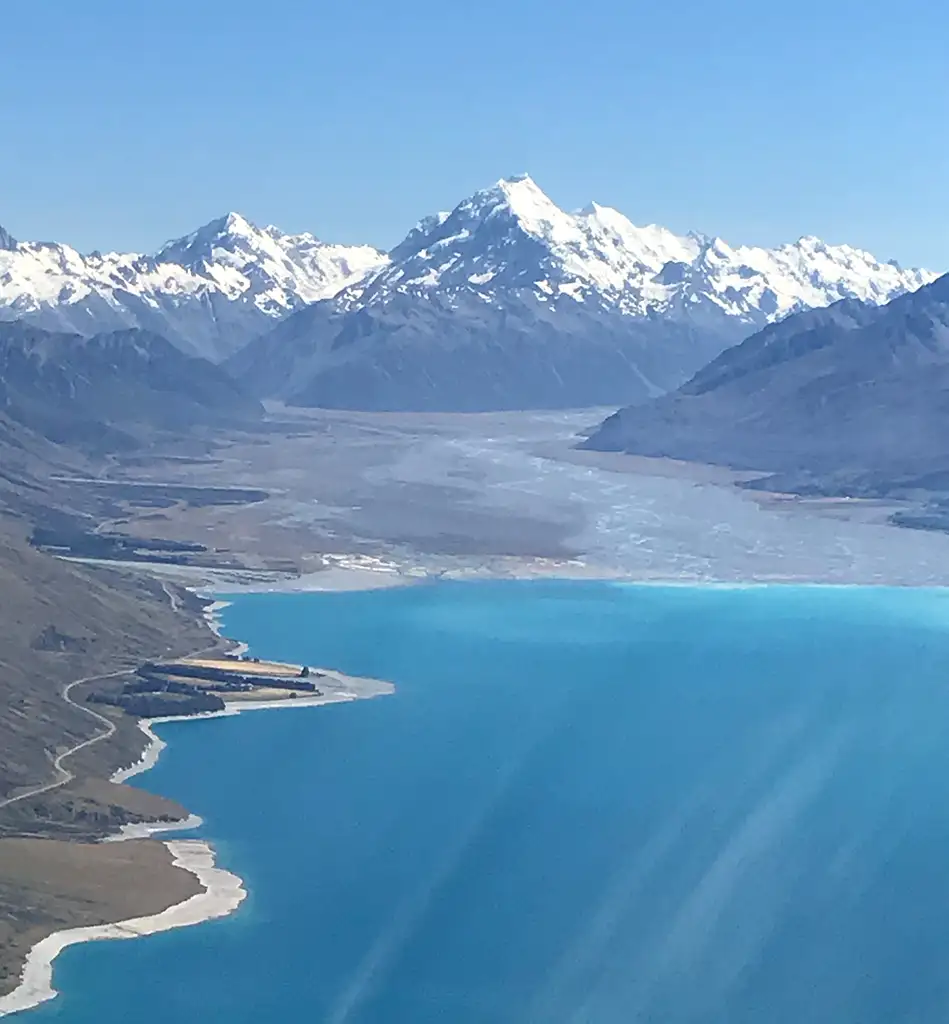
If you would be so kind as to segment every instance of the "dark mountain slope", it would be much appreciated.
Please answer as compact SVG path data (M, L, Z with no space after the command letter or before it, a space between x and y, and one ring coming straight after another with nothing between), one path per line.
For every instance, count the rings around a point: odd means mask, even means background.
M602 310L586 309L569 299L543 303L528 291L506 295L503 305L489 304L476 296L460 293L449 299L435 295L391 296L386 303L343 312L331 300L295 315L225 364L243 385L261 395L277 395L298 406L385 411L475 411L532 408L563 408L609 404L632 394L646 399L678 384L686 372L742 337L739 329L704 333L685 323L663 322L659 318L633 321Z
M787 489L870 494L949 489L949 284L948 275L879 309L843 302L824 310L799 314L762 331L722 355L675 392L640 407L631 406L610 417L585 443L585 447L708 462L778 474L772 484Z
M203 359L187 356L160 336L134 329L87 337L51 333L20 323L0 323L0 410L6 417L55 442L96 448L127 447L148 430L187 430L200 425L233 424L261 416L262 408L226 373Z

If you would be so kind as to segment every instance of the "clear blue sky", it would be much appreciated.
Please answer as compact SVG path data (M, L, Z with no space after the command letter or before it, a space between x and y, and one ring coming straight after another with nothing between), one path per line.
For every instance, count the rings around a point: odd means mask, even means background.
M20 237L69 241L81 248L150 249L231 209L286 230L310 230L327 239L392 246L422 214L446 207L502 176L528 170L557 203L570 209L594 200L620 209L634 221L719 234L733 242L771 244L809 234L856 244L905 263L949 269L949 58L949 12L935 0L719 0L644 3L637 0L266 0L121 0L4 0L0 14L0 83L3 153L0 163L0 222Z

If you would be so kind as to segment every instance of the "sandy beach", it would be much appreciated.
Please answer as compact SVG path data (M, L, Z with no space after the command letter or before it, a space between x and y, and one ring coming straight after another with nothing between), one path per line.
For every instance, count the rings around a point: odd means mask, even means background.
M196 924L227 915L236 910L246 895L242 878L216 865L214 850L206 840L182 839L163 843L173 855L173 864L194 874L206 890L157 914L98 926L71 929L51 934L36 944L29 953L19 986L0 1000L0 1017L26 1010L55 997L57 993L52 982L54 960L64 948L81 942L132 938ZM353 693L280 701L247 701L210 715L139 720L138 726L150 740L141 759L133 765L113 773L111 781L123 782L152 768L167 744L150 728L154 724L164 722L188 722L199 718L226 717L249 711L319 705L361 699ZM197 815L192 814L181 820L130 823L122 826L118 832L101 840L107 843L146 838L165 831L185 831L199 827L204 821Z
M206 840L177 839L164 842L173 857L173 864L195 875L205 890L154 915L133 918L109 924L63 930L43 938L30 950L17 988L0 999L0 1017L26 1010L54 998L57 993L53 985L53 963L62 950L77 943L113 939L127 939L196 924L232 913L246 896L242 880L234 874L215 865L214 850ZM364 699L393 692L394 685L377 680L360 679L329 669L319 669L323 676L337 688L333 692L278 700L230 700L223 710L206 714L140 719L137 724L148 740L139 760L112 773L110 782L122 783L153 768L167 744L152 729L156 724L232 716L251 711L309 707ZM101 841L109 843L148 838L162 832L192 830L204 823L198 815L192 814L180 820L129 823ZM205 610L204 615L210 629L223 640L219 614L230 602L215 600ZM229 653L240 654L246 651L246 644L236 643Z
M129 823L122 825L117 833L103 838L100 842L107 843L118 842L135 839L150 838L159 833L170 831L189 831L199 827L203 824L203 820L199 815L189 814L186 818L179 820Z
M29 953L19 986L12 992L0 998L0 1018L38 1005L55 997L57 993L53 985L53 962L63 949L80 942L135 938L176 928L189 926L231 914L247 896L241 878L215 865L213 851L207 842L199 840L176 840L165 843L173 856L175 865L194 874L205 890L178 904L151 916L133 918L110 924L70 929L51 934L36 944Z
M204 891L153 915L131 918L113 923L63 930L44 937L29 951L19 986L0 1000L0 1017L20 1012L56 997L53 981L54 960L64 948L83 942L133 938L196 924L232 913L247 895L240 877L215 865L215 852L207 840L173 839L162 844L171 852L174 865L195 875ZM279 700L231 699L223 710L195 716L172 716L138 720L138 726L148 740L141 756L134 764L115 770L110 780L121 784L153 768L167 744L152 728L164 722L185 722L209 718L226 717L252 711L307 707L351 701L393 692L394 686L381 681L351 677L336 670L319 668L319 672L332 691L319 694ZM284 590L288 591L373 589L378 586L396 586L424 582L428 575L404 574L390 565L353 564L341 559L342 564L292 580L260 582L241 590ZM180 820L128 823L101 842L112 843L149 838L162 832L191 830L202 825L202 818L193 814ZM230 602L214 599L203 612L210 629L222 639L220 614ZM246 644L235 644L230 653L246 652Z

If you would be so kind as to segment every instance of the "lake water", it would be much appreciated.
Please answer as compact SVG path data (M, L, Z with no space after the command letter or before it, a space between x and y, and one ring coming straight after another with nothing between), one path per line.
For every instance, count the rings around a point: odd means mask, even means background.
M395 681L397 695L346 705L261 713L160 727L170 746L156 769L137 780L201 813L223 864L245 878L251 896L232 918L141 940L74 947L56 962L57 999L25 1017L73 1024L310 1021L320 1024L627 1024L631 1021L844 1024L942 1021L949 1012L949 592L876 589L635 587L582 582L448 584L362 593L243 595L224 613L225 629L261 656L328 666Z

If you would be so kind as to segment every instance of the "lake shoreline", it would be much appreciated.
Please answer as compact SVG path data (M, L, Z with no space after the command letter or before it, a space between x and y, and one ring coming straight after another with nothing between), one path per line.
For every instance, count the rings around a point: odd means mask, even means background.
M60 930L40 939L29 952L18 987L0 998L0 1017L22 1012L56 997L52 974L55 959L62 950L80 942L130 938L197 924L234 913L247 895L243 879L215 864L215 851L209 841L201 839L174 839L161 842L172 855L174 865L195 875L204 891L157 913L101 925ZM490 570L465 576L413 577L372 570L339 570L330 581L324 573L316 573L283 587L276 581L261 585L233 588L234 594L255 593L345 592L437 583L527 581L601 582L625 587L629 586L716 589L740 589L778 586L785 582L797 587L810 586L819 589L868 589L867 584L803 584L795 581L754 581L731 583L702 580L639 580L594 573L560 574L545 567L548 571L501 577ZM137 725L148 741L138 762L114 771L109 780L121 784L153 768L168 744L151 728L155 725L237 715L247 711L307 707L363 699L395 691L393 685L374 680L383 689L367 694L352 693L325 695L275 701L229 701L223 710L206 714L139 719ZM147 838L163 832L185 832L202 826L203 820L192 813L183 819L132 823L121 827L118 832L103 839L102 843ZM231 602L216 596L202 613L209 628L221 640L232 644L231 653L246 653L247 644L223 636L220 614ZM204 597L211 596L205 586L187 588Z
M209 841L202 839L176 839L161 841L171 855L173 866L193 874L203 890L154 914L138 916L104 924L56 930L38 941L28 952L17 987L0 998L0 1018L26 1011L55 998L59 994L53 983L54 961L65 948L84 942L133 938L194 925L235 913L248 894L242 878L216 864L216 852ZM138 761L114 771L108 780L119 785L153 768L168 745L153 729L154 725L233 716L253 711L320 706L366 699L394 692L394 685L378 680L357 679L332 670L325 670L333 678L358 684L351 691L266 701L243 700L227 701L224 710L188 716L167 716L138 720L136 724L148 741ZM99 841L106 843L149 838L161 832L188 832L201 826L204 819L193 813L182 819L135 822L121 826L118 831ZM222 641L233 643L230 653L238 655L246 653L248 644L222 636L220 614L231 602L215 599L202 613L210 630ZM373 684L369 692L359 692L359 684Z
M56 997L58 993L53 984L53 968L55 960L63 950L73 945L85 942L136 938L178 928L191 926L228 915L235 911L247 896L242 880L236 875L216 865L214 850L206 840L170 840L163 844L171 854L173 865L194 875L202 887L202 891L155 914L135 917L112 923L66 929L54 932L37 942L28 953L19 984L12 992L0 998L0 1017L19 1013L36 1007Z
M565 700L569 697L576 700L575 707L564 703L563 708L578 707L587 707L603 708L612 698L609 690L601 690L596 700L590 701L588 692L576 692L576 680L581 676L585 677L591 671L583 666L587 666L586 660L581 666L579 650L571 650L571 645L581 641L586 644L595 641L602 647L610 648L615 645L643 642L651 642L655 623L661 620L670 623L670 639L678 643L681 637L677 630L676 621L668 618L664 611L655 622L650 616L642 614L642 602L650 603L655 599L659 604L659 610L665 607L667 611L678 609L690 614L691 603L689 598L672 592L680 589L694 590L698 596L702 591L713 590L742 590L759 589L763 593L744 596L737 594L732 597L722 594L723 600L742 602L731 607L748 609L762 599L768 602L777 602L778 610L782 613L772 620L778 636L796 637L798 625L810 629L816 622L819 626L827 621L828 616L835 614L838 598L831 591L852 591L856 594L864 592L857 609L862 609L859 623L856 617L852 623L845 615L842 621L850 631L851 641L854 645L853 650L858 653L864 649L866 627L862 622L862 615L867 614L866 624L886 626L889 622L895 622L896 627L900 627L900 619L893 620L894 609L887 610L887 615L883 616L876 603L880 594L866 594L874 588L855 586L843 586L813 585L806 588L800 585L796 589L807 589L808 593L802 596L788 593L786 588L775 586L747 585L695 586L682 581L678 587L665 585L666 593L661 593L658 587L644 587L637 600L637 596L629 593L631 589L622 584L609 596L610 600L605 602L599 600L603 595L594 595L598 600L595 610L587 614L588 625L592 631L589 636L584 632L578 633L575 638L571 631L575 628L577 616L571 596L565 594L560 586L551 586L546 589L545 596L556 600L561 597L565 598L558 629L549 631L563 643L567 656L576 658L575 668L558 683L556 674L557 663L552 660L545 664L553 675L547 679L547 693L556 698L559 691L549 688L555 684L561 686L560 696ZM330 604L321 606L324 613L315 616L315 620L322 623L322 639L332 638L335 630L344 628L348 614L354 622L358 622L365 636L376 638L385 634L380 630L378 622L384 622L387 628L391 621L404 624L410 620L422 631L415 635L407 634L404 638L404 648L413 652L416 669L421 665L420 658L427 659L426 668L434 672L443 672L443 666L451 664L450 659L444 656L445 650L437 647L430 654L428 647L422 638L426 637L427 623L424 628L418 625L420 616L409 616L403 621L396 616L392 621L392 611L389 599L375 601L380 615L380 621L371 621L367 626L361 605L359 606L354 594L340 603L344 610L338 617L335 613L326 614L330 611ZM492 716L499 716L499 708L502 712L505 707L503 700L510 694L512 699L516 698L515 687L515 680L530 679L530 666L535 665L535 655L531 653L523 655L528 658L524 664L528 671L524 672L519 665L509 665L505 676L504 658L488 657L480 668L480 678L487 677L487 681L494 689L484 691L465 707L465 715L457 714L453 706L446 714L445 722L450 726L456 726L460 729L458 738L482 734L477 730L470 727L469 722L489 721ZM506 764L523 764L526 757L533 756L539 751L543 755L546 749L542 741L539 746L535 741L536 737L544 738L550 734L550 727L561 721L562 713L553 711L557 706L557 700L537 701L535 687L524 686L520 704L510 706L519 710L524 714L514 717L522 724L511 731L510 737L513 744L509 752L499 751L500 759L494 767L501 766L501 775L497 777L507 778L503 769ZM416 682L417 677L413 673L411 664L398 662L391 666L383 660L355 658L352 662L347 662L346 647L332 644L328 646L313 646L312 651L314 659L322 655L332 663L347 666L354 672L364 671L367 673L376 671L381 675L388 675L394 679L413 679L413 686L418 686L420 693L424 685L434 686L433 681L425 682L425 672L421 672L421 682ZM511 598L510 615L515 622L509 633L508 613L503 610L498 612L484 629L485 635L508 647L510 641L521 636L521 626L529 638L541 628L532 619L528 613L524 614L523 622L519 626L517 621L518 609L528 595L519 587L513 586L508 589L507 598ZM479 789L472 792L473 802L471 806L473 815L470 819L462 816L459 821L459 836L463 838L466 850L469 841L464 837L469 837L467 821L480 822L484 820L482 812L485 807L491 808L496 795L491 786L496 774L489 761L483 772L474 773L478 779L486 779L483 790ZM719 633L718 626L723 627L728 635L728 629L732 630L732 639L738 646L734 648L741 656L736 661L736 665L745 663L747 659L744 647L746 640L746 628L739 620L740 616L727 615L718 622L717 628L706 633L699 633L697 638L699 645L706 644L704 651L716 652ZM834 760L840 752L851 749L839 737L835 729L836 722L832 721L827 724L826 742L819 744L817 764L821 771L812 777L820 780L826 778L834 778L838 775L831 770ZM449 604L460 599L463 594L466 600L471 600L475 603L470 606L466 605L459 610L467 612L459 617L459 622L469 625L473 622L480 623L480 617L468 613L472 608L480 612L486 609L490 611L495 602L489 596L479 595L480 588L449 587L445 588L444 603ZM143 756L137 764L125 769L119 769L123 780L147 770L154 765L160 756L164 743L158 730L152 728L152 723L141 723L142 731L152 737ZM737 766L733 774L727 774L724 778L737 780L738 789L736 794L749 801L745 810L753 814L759 806L757 792L746 794L741 787L741 781L754 773L747 770L747 766L760 767L763 762L756 760L759 756L758 744L752 744L742 756L747 755L748 761ZM261 648L268 647L279 652L282 647L257 635L255 627L259 617L263 618L265 614L262 606L259 610L253 608L246 617L235 618L234 622L243 624L239 629ZM672 807L673 818L666 820L657 810L656 826L658 830L656 836L683 836L675 808L680 805L671 799L670 801L654 801L654 807ZM795 696L799 683L794 672L788 670L786 680L782 676L786 699L791 701L790 711L800 710L803 715L811 709L808 701L801 702L801 698ZM339 763L340 752L352 749L347 745L339 745L347 735L344 728L337 735L335 723L331 723L330 732L334 733L335 747L331 750L323 753L322 769L325 774L328 766L335 768ZM286 754L283 764L274 764L272 778L286 778L288 771L293 772L300 761L299 748L294 744L288 742L284 747ZM441 594L427 594L422 590L404 592L400 595L392 595L397 602L403 599L412 605L416 602L425 609L429 609L430 603L441 604ZM547 764L534 764L529 777L535 779L547 779L569 761L559 758ZM747 816L744 811L736 812L734 819L738 831L734 835L722 837L723 851L728 852L735 842L744 843L747 837L740 827L742 821L747 820ZM761 870L769 869L772 845L775 850L785 849L778 841L782 837L776 834L773 844L769 843L765 848L754 847L751 853L759 858ZM752 669L747 675L745 685L752 698L749 714L758 716L760 705L757 695L759 691L756 675L757 671ZM401 777L397 774L399 759L386 750L386 756L391 762L390 766L396 777L395 787L397 792L409 792L407 784L403 791L398 789L398 779L403 783L414 781L418 776L410 766ZM666 698L662 697L665 702L660 709L663 715L678 716L679 710L683 705L683 694L691 691L684 688L678 696L674 693ZM234 789L231 814L246 813L249 791L244 783ZM333 835L332 830L327 834L328 823L332 818L323 817L327 812L327 807L322 806L319 815L311 816L315 835L322 837ZM376 739L395 740L398 736L398 729L391 729L391 721L376 721L377 730L374 734ZM302 615L296 629L291 630L285 629L274 637L299 635L307 636L307 623L314 621L312 616ZM157 831L186 827L191 819L175 822L157 822L139 825L138 828L151 828ZM714 753L719 750L719 737L714 728L706 728L704 732L705 750ZM624 750L630 749L632 745L627 742L626 733L620 734L615 731L608 717L604 715L604 727L615 742L621 742ZM630 607L633 613L629 614L623 613L622 617L612 617L611 609L614 598L618 603L628 598L633 602ZM378 771L367 770L363 777L364 784L363 793L371 793L377 785L380 775ZM599 780L604 776L600 770L591 775L590 792L595 806L599 806L600 785ZM239 744L231 744L228 757L220 762L231 765L241 761L243 754ZM189 740L181 740L184 745L190 745L192 755L198 752L199 758L204 749L204 742L192 735ZM623 808L631 801L635 802L634 797L627 796L629 786L620 785L617 789L617 800L621 800ZM455 851L462 848L449 844L444 859L445 864L455 865L459 862ZM617 673L611 669L609 673L604 672L599 680L593 673L593 683L600 687L609 685L605 680L618 678ZM217 791L218 782L214 779L209 779L203 791L205 801L213 797ZM739 740L747 734L745 727L747 723L744 718L736 723L736 746L742 750ZM801 793L799 783L801 779L795 769L789 776L792 795ZM770 713L767 720L759 724L757 718L747 719L753 724L767 725L774 721L781 730L786 719L781 717L773 718ZM914 625L926 621L921 618L916 603L908 606ZM714 865L721 860L722 853L709 848L707 864ZM412 902L421 889L410 884L406 890L409 905L418 905ZM290 608L284 609L282 601L275 601L275 617L280 618L290 613ZM687 786L682 792L682 807L692 807L689 801L694 793ZM820 591L824 592L820 599L829 603L810 610L810 601ZM86 938L76 938L76 942L87 941L97 938L134 937L131 935L93 935ZM916 601L917 597L906 592L912 588L888 588L894 590L904 590L903 594L897 595L900 602L905 599ZM299 911L301 922L312 919L312 909L306 909L301 903ZM405 710L409 701L394 702L391 708L385 707L385 712ZM267 896L264 873L260 876L260 893L261 907ZM262 837L271 835L264 824L248 835ZM789 769L799 760L796 745L789 749L791 759L788 764ZM286 700L267 707L299 707L298 702ZM803 798L809 799L811 774L805 773L804 781L806 784ZM295 658L300 662L306 658L307 648L294 649ZM166 964L166 975L173 977L175 966L172 958ZM440 770L445 762L445 758L433 757L431 764ZM842 664L848 672L852 664L851 655L842 656ZM588 743L584 749L593 756L599 749L597 744ZM690 848L687 834L682 843L682 857L686 856ZM598 891L595 886L591 893L591 899L584 898L584 906L596 902L595 897ZM628 689L617 688L613 695L628 699ZM618 859L611 870L620 872L628 865ZM612 899L612 891L608 886L599 894L605 899ZM365 721L359 716L355 715L347 716L339 716L348 720L354 726L358 717L360 722ZM576 874L577 878L591 879L594 872L583 871ZM425 734L442 735L441 730L436 728L429 729L426 721ZM940 613L933 618L940 630L943 613L940 608L935 608ZM537 713L536 721L532 717L534 708L547 704L547 710ZM345 802L341 800L342 815L338 820L347 821L348 807L342 807ZM474 687L460 684L459 691L474 693ZM365 875L354 869L351 873L352 879L363 879ZM466 770L460 777L468 782L472 781L472 773ZM228 836L228 843L233 841L226 827L222 827L221 838ZM500 661L499 679L491 679L491 672L498 667ZM166 925L169 929L196 922L181 922ZM662 696L658 689L649 693L650 699ZM449 630L444 629L434 631L442 637L449 634ZM627 720L631 722L638 722L640 716L628 715ZM499 702L484 698L485 694L502 698ZM682 897L685 901L690 898L690 890L683 890ZM474 756L480 756L481 746L473 746ZM560 815L555 805L549 808L550 814ZM707 758L698 758L702 765L713 763ZM611 763L606 755L602 767L609 768ZM131 833L126 837L115 838L136 838L143 833L135 833ZM697 664L701 670L707 659L701 658ZM239 709L234 711L226 711L219 714L234 714L246 709ZM945 592L939 596L940 603L945 606ZM485 943L485 948L497 948L497 941L493 944ZM648 729L642 734L651 735L652 726L647 723ZM929 600L925 595L918 595L918 601ZM576 721L586 721L583 715L575 716ZM34 970L35 979L40 977L40 968ZM629 634L631 629L636 631L636 636L632 640ZM444 750L454 750L454 746L449 742ZM187 965L177 965L186 975ZM543 835L543 828L540 832L535 829L531 835ZM610 840L608 847L619 849L617 845ZM700 768L697 777L700 782L704 768ZM221 736L231 731L222 728L219 732ZM593 588L582 587L578 590L582 596L585 590ZM243 598L234 595L235 603L241 602ZM555 580L547 579L546 584L556 584ZM209 803L202 803L202 807L217 806ZM658 921L665 920L660 912L657 916ZM333 925L323 927L323 931L329 928L331 935ZM503 587L498 594L498 604L504 595L500 594ZM262 600L261 605L270 605L271 602ZM218 617L216 627L220 631L221 625ZM480 719L472 719L468 716L484 716ZM372 851L372 843L363 847ZM297 942L296 946L305 946L306 942ZM793 740L797 733L790 733L789 738ZM528 900L526 906L538 905ZM377 716L369 715L364 718L371 720ZM622 820L628 820L629 816L623 813ZM289 878L293 880L294 872L289 871ZM267 780L267 786L273 786L272 780ZM931 687L932 692L937 692L939 687ZM743 904L738 901L734 905L740 908ZM659 940L664 932L656 932ZM551 819L541 817L542 821L547 820L549 825ZM222 610L220 605L212 615ZM336 786L330 785L330 790L336 791ZM348 905L342 908L348 913L349 909ZM345 728L346 722L340 722L341 727ZM653 807L647 800L647 805L635 805ZM533 803L520 805L534 807ZM292 903L290 907L292 912L296 905ZM406 850L414 849L410 843ZM806 644L800 649L809 650ZM182 937L181 942L186 943L187 939ZM809 605L808 609L803 608L805 603ZM634 675L634 682L629 685L634 685L637 681ZM470 884L466 879L465 889ZM532 856L537 850L530 850ZM680 680L679 686L686 685ZM186 719L174 719L180 721L188 721ZM846 595L842 595L839 599L843 600ZM653 706L650 702L647 710ZM616 664L633 664L632 662ZM301 974L297 968L296 975ZM639 749L636 743L633 748ZM762 757L770 756L762 753ZM189 806L186 799L184 805ZM689 671L695 671L693 666ZM808 760L806 766L812 763ZM423 881L429 877L423 876ZM448 920L447 914L443 920ZM623 596L622 591L628 592ZM299 731L296 739L300 738ZM279 775L275 774L279 768Z

